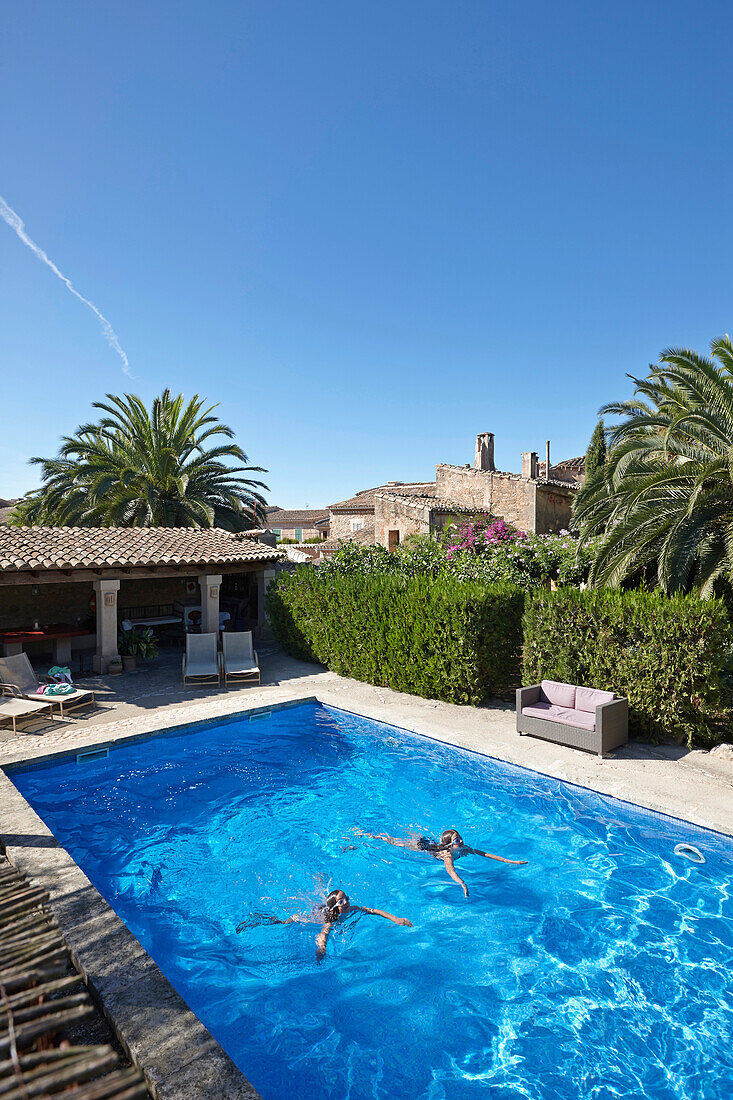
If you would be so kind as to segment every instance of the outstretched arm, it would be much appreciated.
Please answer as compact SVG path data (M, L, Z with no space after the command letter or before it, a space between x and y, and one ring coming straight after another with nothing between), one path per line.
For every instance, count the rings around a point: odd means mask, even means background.
M468 899L469 892L464 880L459 876L455 869L452 856L449 851L443 855L445 866L448 874L455 882L461 886L464 892L464 896Z
M519 861L508 859L476 849L469 849L470 853L486 858L515 865L526 865L527 861Z
M374 834L358 829L356 831L358 835L369 837L375 839L381 839L395 846L410 848L415 846L414 840L408 839L403 839L392 837L386 834Z
M256 913L240 922L235 931L239 933L246 929L256 927L262 925L268 925L298 923L304 922L306 918L297 914L283 920L269 914L264 914Z
M326 950L327 940L332 927L332 923L324 923L321 930L316 938L316 944L317 948L316 955L316 959L320 960L324 957Z
M397 917L385 911L373 908L360 906L359 909L366 914L377 915L386 919L398 925L412 927L412 923L406 918Z

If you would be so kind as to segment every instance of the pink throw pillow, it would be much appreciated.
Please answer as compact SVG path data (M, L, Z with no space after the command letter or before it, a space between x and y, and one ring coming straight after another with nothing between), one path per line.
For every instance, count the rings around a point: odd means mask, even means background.
M576 688L576 709L586 712L594 713L597 706L607 702L613 701L615 693L611 692L583 687Z
M575 707L576 689L574 685L546 680L541 680L541 696L542 700L555 705L572 709Z

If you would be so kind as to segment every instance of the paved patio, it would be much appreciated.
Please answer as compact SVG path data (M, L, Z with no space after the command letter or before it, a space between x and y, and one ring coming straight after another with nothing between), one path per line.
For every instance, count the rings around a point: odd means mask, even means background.
M570 749L516 734L513 709L498 703L478 708L436 702L353 681L286 656L273 645L259 645L262 682L259 687L183 688L180 677L181 651L169 651L136 672L113 677L90 677L78 682L95 690L100 707L93 711L81 711L72 719L34 727L14 737L5 730L0 731L0 765L22 760L29 760L250 709L310 697L495 757L733 835L733 746L722 746L710 752L635 742L605 760Z

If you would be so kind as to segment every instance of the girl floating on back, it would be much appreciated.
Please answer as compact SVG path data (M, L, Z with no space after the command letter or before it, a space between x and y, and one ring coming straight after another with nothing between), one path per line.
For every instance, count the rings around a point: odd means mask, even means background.
M527 861L512 860L466 846L459 832L453 828L443 832L439 841L435 842L424 836L402 839L383 834L374 834L356 829L358 835L383 840L393 845L415 851L425 852L444 862L448 875L463 888L465 898L469 897L469 891L464 881L458 874L454 866L454 860L471 854L518 866L525 865Z

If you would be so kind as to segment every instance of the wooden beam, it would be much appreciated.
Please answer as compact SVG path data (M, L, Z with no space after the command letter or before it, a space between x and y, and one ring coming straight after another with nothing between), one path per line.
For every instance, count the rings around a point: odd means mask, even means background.
M188 565L181 567L162 566L154 568L126 568L99 570L83 569L67 571L57 570L18 572L0 571L0 587L57 583L88 583L100 579L151 579L177 577L195 579L201 574L215 572L223 575L249 573L273 567L273 560L233 564L203 563L197 566Z

